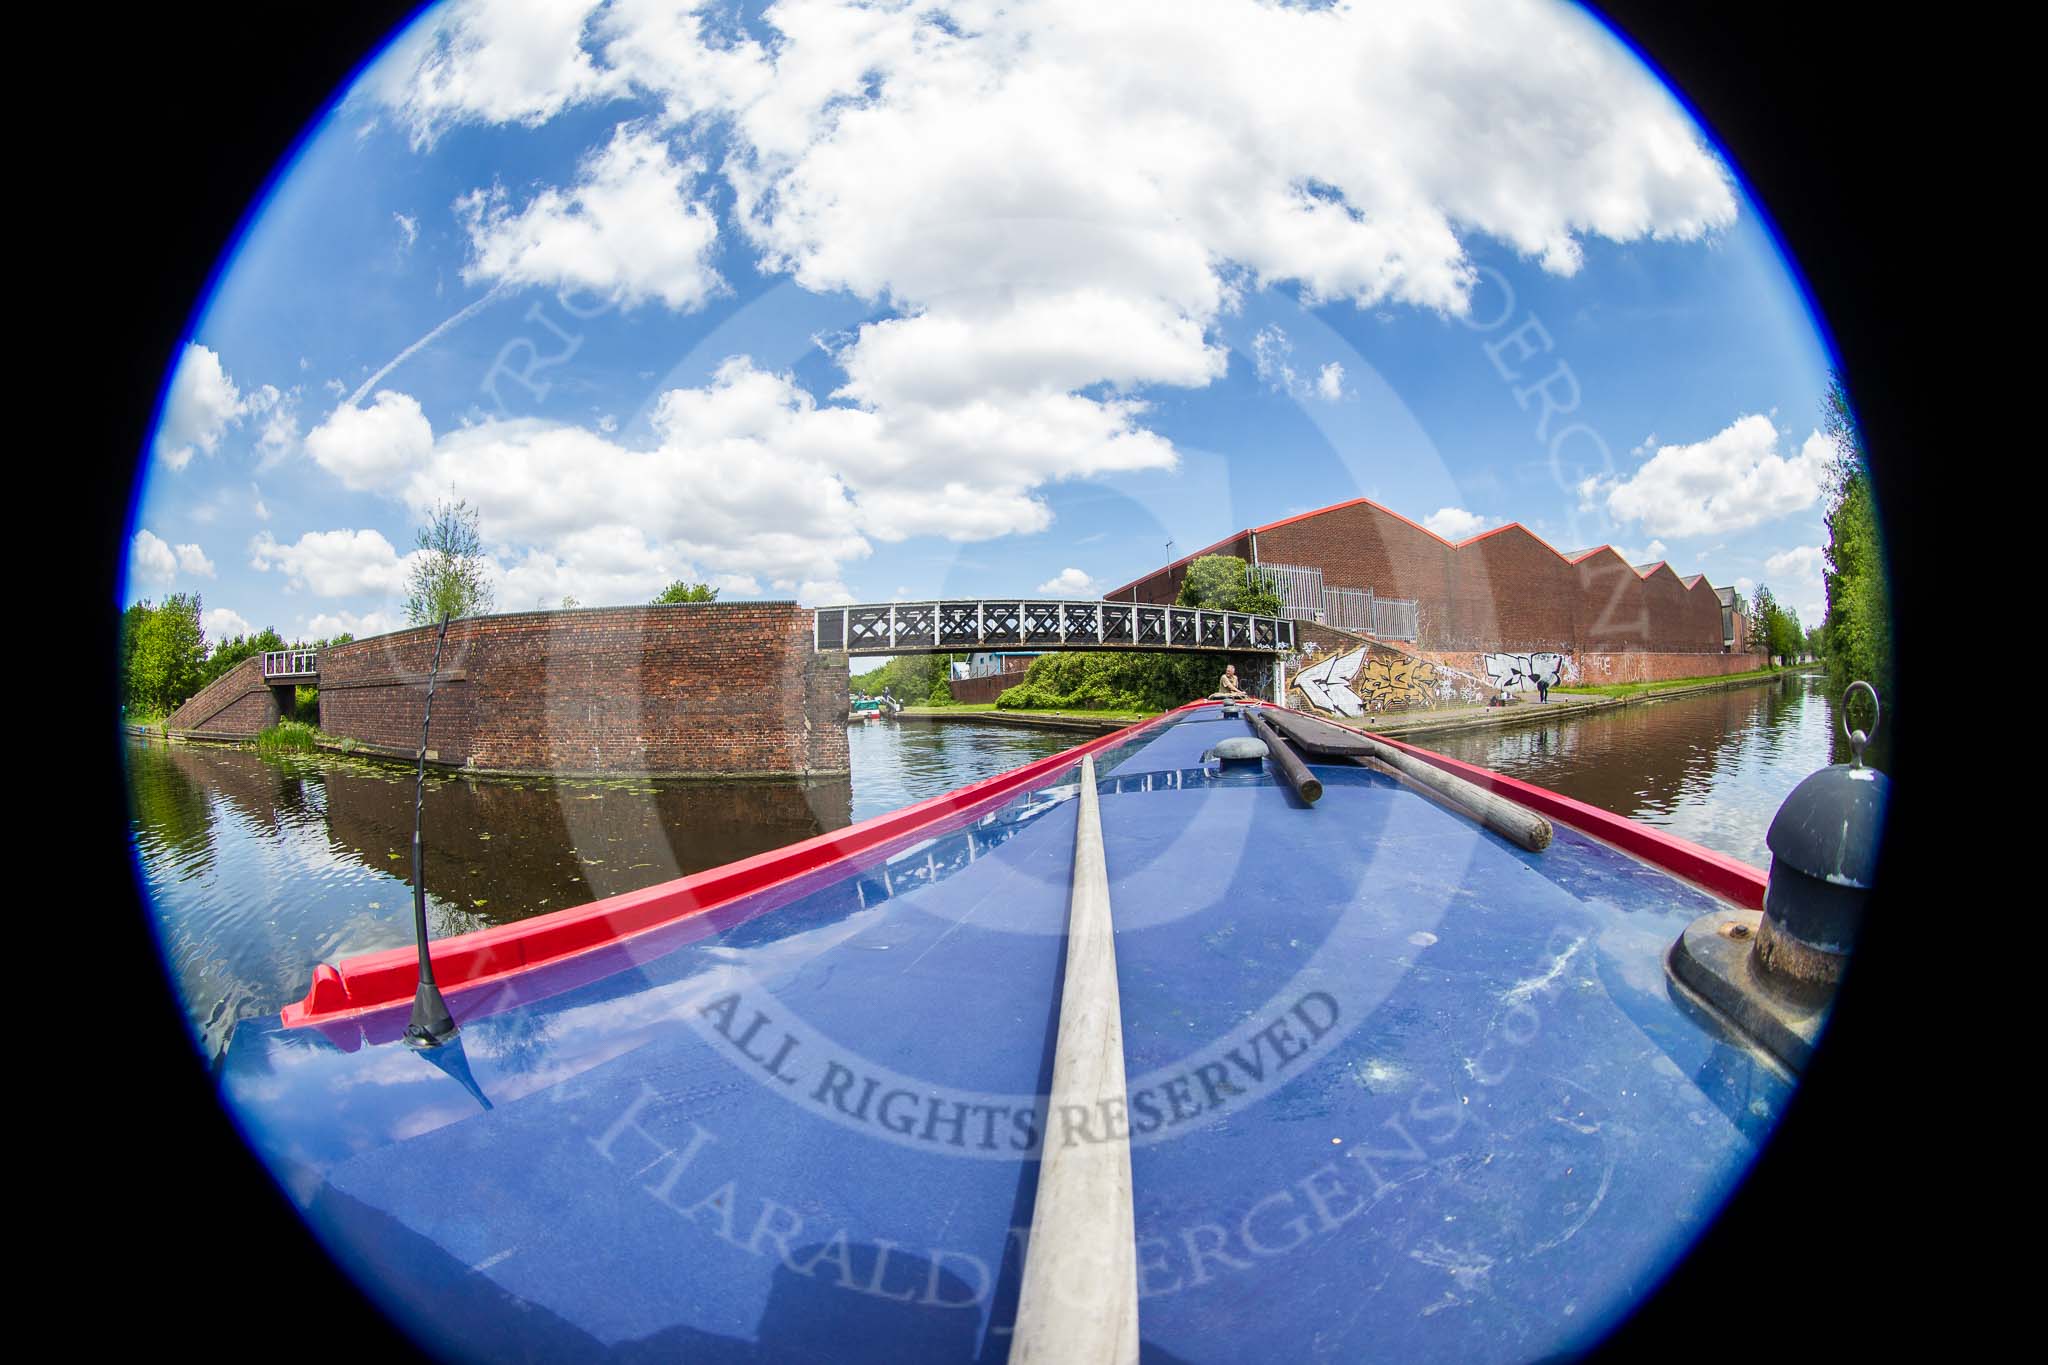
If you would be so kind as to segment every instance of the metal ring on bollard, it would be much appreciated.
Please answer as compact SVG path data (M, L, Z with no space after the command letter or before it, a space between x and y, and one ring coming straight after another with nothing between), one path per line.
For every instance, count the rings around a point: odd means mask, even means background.
M1858 680L1853 682L1845 689L1840 724L1845 738L1851 745L1853 757L1852 766L1861 768L1863 751L1877 730L1881 714L1881 707L1876 689L1866 681ZM1873 708L1873 717L1869 731L1851 730L1849 726L1849 698L1860 688L1871 696Z

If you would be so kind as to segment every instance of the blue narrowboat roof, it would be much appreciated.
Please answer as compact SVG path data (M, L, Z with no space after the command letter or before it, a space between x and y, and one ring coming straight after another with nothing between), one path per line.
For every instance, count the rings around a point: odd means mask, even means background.
M1316 762L1325 796L1308 808L1268 769L1206 766L1201 755L1248 724L1213 707L1184 713L1096 756L1125 1046L1144 1351L1157 1360L1533 1359L1588 1345L1654 1286L1718 1208L1789 1096L1783 1077L1672 995L1662 956L1690 919L1727 902L1565 826L1544 853L1525 852L1373 769ZM999 1360L1007 1353L1045 1128L1078 802L1071 768L968 823L707 912L685 932L641 935L597 972L581 957L451 993L460 1042L430 1053L368 1040L397 1030L243 1024L231 1039L221 1085L245 1132L333 1254L415 1338L447 1356Z

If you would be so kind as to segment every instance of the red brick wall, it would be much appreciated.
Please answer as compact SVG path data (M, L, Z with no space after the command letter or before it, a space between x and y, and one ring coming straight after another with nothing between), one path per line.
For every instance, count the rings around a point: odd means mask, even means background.
M1531 533L1518 526L1508 526L1450 552L1450 592L1446 609L1435 613L1434 627L1420 643L1435 649L1489 649L1506 644L1519 651L1572 651L1578 640L1579 581L1571 565Z
M1004 690L1023 682L1023 672L1005 672L972 678L948 680L948 687L954 701L965 703L994 703Z
M1575 568L1579 596L1580 648L1587 650L1619 651L1639 646L1650 637L1652 628L1642 579L1612 548L1604 548L1580 560Z
M278 697L262 678L260 656L247 659L192 697L168 718L169 730L225 739L246 739L277 723L281 714Z
M430 747L438 762L484 769L751 775L846 772L847 665L845 655L813 652L810 611L788 603L717 603L524 613L470 619L451 624L434 693ZM435 648L430 626L328 648L320 658L321 728L329 734L409 750L419 741L425 675Z
M1326 587L1370 588L1383 597L1416 599L1423 604L1425 616L1443 612L1451 595L1449 549L1435 537L1370 504L1360 503L1338 507L1258 533L1259 562L1303 565L1322 568Z
M1740 654L1661 653L1644 651L1631 651L1620 653L1582 653L1577 656L1581 684L1589 685L1658 681L1697 677L1716 677L1751 671L1762 666L1759 656Z

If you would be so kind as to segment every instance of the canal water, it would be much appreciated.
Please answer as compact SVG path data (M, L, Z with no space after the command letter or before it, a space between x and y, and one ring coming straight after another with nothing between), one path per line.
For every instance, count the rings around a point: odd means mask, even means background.
M1770 864L1765 838L1771 818L1794 785L1821 766L1849 760L1821 674L1795 674L1756 684L1688 694L1513 728L1415 735L1414 744L1530 782L1659 828L1763 869ZM1856 716L1867 726L1867 709Z
M237 1019L273 1013L303 994L315 963L411 943L412 771L400 765L327 754L264 758L249 750L131 740L127 751L133 844L166 960L202 1050L216 1056ZM685 875L842 827L1074 745L1083 735L991 725L868 722L850 731L851 780L714 784L625 779L489 778L430 772L423 811L430 927L436 938L498 925ZM1801 777L1830 761L1831 708L1815 678L1788 678L1763 685L1688 696L1510 730L1423 736L1417 742L1645 821L1759 866L1768 864L1762 838L1774 810Z

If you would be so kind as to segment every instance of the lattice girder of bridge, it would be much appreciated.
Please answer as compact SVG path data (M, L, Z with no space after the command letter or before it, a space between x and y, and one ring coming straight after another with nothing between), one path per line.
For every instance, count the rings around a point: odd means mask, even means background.
M1181 607L1094 601L1039 601L1010 598L867 604L818 608L814 614L814 647L820 651L844 651L852 655L895 655L996 649L1186 651L1287 654L1294 649L1293 621L1284 618Z

